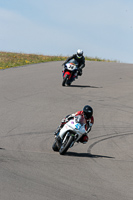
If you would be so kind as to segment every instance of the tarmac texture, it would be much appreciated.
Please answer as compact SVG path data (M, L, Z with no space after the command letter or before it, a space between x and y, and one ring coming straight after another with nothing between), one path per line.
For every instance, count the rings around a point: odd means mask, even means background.
M76 80L70 87L62 87L62 62L58 61L26 66L4 70L0 70L0 200L98 200L133 200L133 102L133 64L97 62L86 61L86 66L83 70L83 75ZM67 151L66 155L62 156L52 150L52 145L54 141L54 132L60 123L61 119L67 115L83 109L87 104L93 107L94 113L94 123L92 130L89 134L89 140L87 144L77 144Z

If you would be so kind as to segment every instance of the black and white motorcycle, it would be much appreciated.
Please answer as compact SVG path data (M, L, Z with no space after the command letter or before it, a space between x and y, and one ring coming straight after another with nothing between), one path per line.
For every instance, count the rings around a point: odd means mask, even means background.
M71 84L76 78L78 74L78 62L74 59L73 59L69 61L64 65L64 68L62 72L63 72L63 79L62 86L68 85L69 87Z

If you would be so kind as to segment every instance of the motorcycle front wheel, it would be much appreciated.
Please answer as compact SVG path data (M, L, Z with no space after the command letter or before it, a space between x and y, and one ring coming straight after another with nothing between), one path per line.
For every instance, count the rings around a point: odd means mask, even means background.
M59 151L58 147L57 146L56 142L55 140L52 146L53 151Z
M74 140L74 137L72 136L70 136L62 145L59 151L60 155L64 155L67 151L71 145Z
M64 85L66 84L69 77L69 75L67 73L63 79L62 86L66 86Z

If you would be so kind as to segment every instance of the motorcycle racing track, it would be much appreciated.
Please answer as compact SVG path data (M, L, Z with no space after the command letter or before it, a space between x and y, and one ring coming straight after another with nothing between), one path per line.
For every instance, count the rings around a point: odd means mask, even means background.
M4 70L0 70L0 199L3 200L67 200L102 200L133 200L133 178L132 174L133 170L133 91L133 65L127 64L86 61L86 66L81 77L77 80L69 87L62 87L61 61L32 65ZM62 156L57 152L52 152L52 146L54 139L53 133L64 116L82 109L85 104L91 105L94 110L94 115L95 123L89 135L90 141L86 144L77 144L68 150L67 154Z

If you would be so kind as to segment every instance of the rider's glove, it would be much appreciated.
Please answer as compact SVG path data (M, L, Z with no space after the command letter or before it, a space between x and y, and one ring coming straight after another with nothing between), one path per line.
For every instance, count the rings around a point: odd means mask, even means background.
M72 119L74 119L72 118L76 115L74 114L70 114L72 115L68 115L65 119L65 122L67 122Z
M66 124L69 120L68 118L65 118L65 119Z
M63 118L61 121L61 123L65 123L66 122L66 118Z
M70 114L72 115L68 115L60 121L62 122L60 123L66 123L76 115L74 114Z
M64 124L68 122L69 121L68 118L63 118L61 121L61 123L65 123Z

